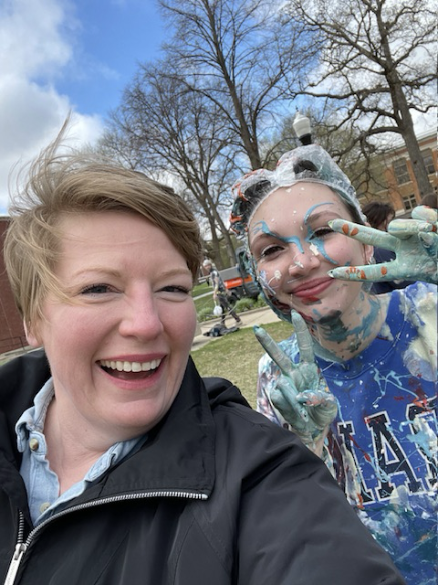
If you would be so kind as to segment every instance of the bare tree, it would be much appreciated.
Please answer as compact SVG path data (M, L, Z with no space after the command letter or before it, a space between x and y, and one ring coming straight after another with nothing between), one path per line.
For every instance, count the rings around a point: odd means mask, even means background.
M230 262L235 263L234 247L224 217L230 202L230 186L235 168L229 129L218 107L197 93L189 92L176 76L170 75L171 63L162 61L154 65L143 65L132 84L125 90L122 104L115 112L100 144L100 148L120 160L123 164L147 171L150 175L166 177L191 204L202 225L207 223L212 239L213 248L220 268L220 240L224 239Z
M276 115L283 116L286 110L281 110L281 103L287 108L293 95L298 76L303 75L313 62L316 47L304 33L301 26L284 19L282 14L276 10L276 4L268 0L159 0L165 18L170 19L176 32L165 48L176 67L180 78L189 90L203 95L218 107L227 120L235 142L249 159L251 168L263 167L265 163L260 151L260 140L277 126Z
M302 89L304 93L337 101L342 115L337 127L352 125L359 131L355 138L364 154L377 147L371 138L388 133L395 133L402 137L406 145L414 170L421 196L431 191L428 175L414 130L412 111L425 114L437 105L432 83L436 78L435 62L436 40L436 17L429 0L329 0L288 0L286 10L294 22L304 23L324 46L321 56L320 66Z

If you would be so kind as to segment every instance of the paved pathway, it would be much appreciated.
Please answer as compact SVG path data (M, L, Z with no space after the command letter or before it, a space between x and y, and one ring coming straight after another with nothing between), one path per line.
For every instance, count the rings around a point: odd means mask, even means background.
M240 327L251 327L254 325L261 325L273 322L279 322L280 320L270 308L266 307L241 313L238 314L243 323ZM213 337L205 336L204 333L208 332L213 326L220 323L220 318L198 324L198 328L192 347L192 351L196 350L210 342L219 339L219 337ZM227 317L225 324L226 326L232 328L235 324L233 317Z

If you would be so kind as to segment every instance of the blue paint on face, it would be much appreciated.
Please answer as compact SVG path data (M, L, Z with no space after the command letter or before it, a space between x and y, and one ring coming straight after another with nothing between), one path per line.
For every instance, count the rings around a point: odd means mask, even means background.
M325 249L323 239L317 236L314 231L309 225L311 215L315 209L321 206L332 205L334 204L331 202L326 202L312 205L306 213L303 219L303 223L307 228L307 234L304 240L308 245L313 245L317 250L326 260L334 265L338 265L339 263L328 255ZM280 241L286 244L294 244L300 253L304 254L304 248L300 238L297 236L281 236L271 231L263 219L255 224L253 231L254 234L261 232L265 234L276 238Z
M304 217L304 224L307 225L309 220L310 216L317 207L328 205L332 205L334 203L328 202L324 202L322 203L316 204L309 208Z
M261 285L265 290L267 292L274 296L275 296L276 292L273 287L272 287L268 281L266 272L267 271L263 270L259 272L259 281Z
M326 202L317 204L309 208L304 217L304 223L307 227L307 235L305 239L306 243L312 244L316 247L318 251L326 260L335 265L338 265L339 263L330 257L327 253L324 247L324 241L316 235L312 229L308 224L309 224L310 217L314 210L320 206L333 205L333 203L329 202Z
M338 265L339 263L328 255L325 249L323 240L317 236L310 226L308 225L311 214L317 207L327 205L333 205L329 202L317 204L309 208L305 215L303 220L304 224L307 228L307 234L304 240L308 245L313 245L322 256L328 261L334 265ZM294 244L298 250L302 255L304 252L304 248L300 238L297 236L281 236L271 231L264 220L256 223L253 230L254 235L260 232L273 237L286 244Z
M254 227L253 233L256 234L260 232L273 237L286 244L292 243L296 245L300 253L304 253L304 250L300 238L296 236L284 237L278 235L278 234L271 232L267 225L265 221L261 221L256 223Z

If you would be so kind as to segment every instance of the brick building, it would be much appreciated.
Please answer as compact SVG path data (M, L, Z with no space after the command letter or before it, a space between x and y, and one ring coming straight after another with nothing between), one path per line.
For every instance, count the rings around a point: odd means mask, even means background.
M3 250L3 242L9 221L7 216L0 216L0 239L2 252L0 255L0 354L27 346L21 318L15 304L5 269Z
M383 156L379 156L377 165L373 168L381 178L380 183L382 187L368 192L365 200L361 198L361 203L366 203L366 200L374 199L391 202L398 217L410 217L410 211L419 203L421 198L407 150L404 142L385 152ZM435 193L438 193L438 163L437 136L435 131L416 136L418 141L429 176L429 180Z

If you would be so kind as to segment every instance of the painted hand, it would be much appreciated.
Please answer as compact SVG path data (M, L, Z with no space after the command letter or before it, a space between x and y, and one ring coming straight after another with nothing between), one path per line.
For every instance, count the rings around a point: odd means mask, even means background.
M291 317L298 344L300 356L298 364L294 364L280 348L264 329L258 326L254 327L256 337L266 351L280 369L281 373L274 390L271 394L271 400L273 404L309 448L321 456L322 450L322 443L325 437L328 426L336 416L337 410L336 400L328 389L325 381L315 361L311 337L304 320L297 312L291 311Z
M419 206L412 211L412 219L400 220L394 220L388 224L388 232L378 230L343 220L333 220L329 222L330 227L335 231L356 239L364 243L394 251L397 257L393 261L374 265L341 267L329 271L329 275L335 278L347 280L389 281L396 280L420 281L438 283L437 260L438 243L437 224L437 211L425 206Z

